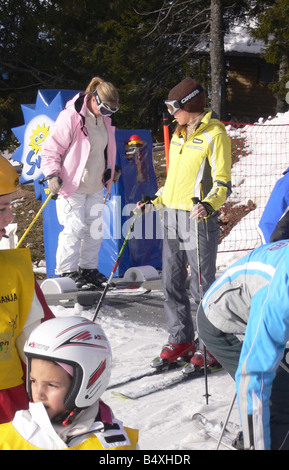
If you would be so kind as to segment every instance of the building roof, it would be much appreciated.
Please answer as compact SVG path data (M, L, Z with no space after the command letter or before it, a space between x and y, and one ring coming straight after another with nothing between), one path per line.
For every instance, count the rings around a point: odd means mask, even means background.
M264 41L256 39L251 36L250 31L253 27L253 23L249 24L241 23L243 24L233 24L231 28L229 33L225 34L224 40L225 50L225 55L258 56L265 52L265 45ZM209 40L203 40L195 47L195 52L199 54L209 54Z

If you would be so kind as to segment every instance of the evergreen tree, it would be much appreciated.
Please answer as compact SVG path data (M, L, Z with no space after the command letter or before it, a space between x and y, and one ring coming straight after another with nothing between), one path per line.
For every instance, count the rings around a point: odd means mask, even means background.
M276 89L284 91L288 79L288 0L265 1L233 0L153 0L149 2L142 0L3 0L0 4L0 130L1 136L0 151L13 141L12 128L24 124L20 104L35 103L38 89L51 88L83 90L93 76L99 76L112 82L120 92L120 110L116 115L116 125L121 128L150 128L155 138L162 138L162 114L165 110L164 101L170 88L187 75L193 74L206 89L209 97L213 96L221 81L224 87L224 75L220 75L217 85L210 77L214 74L209 55L212 29L211 14L213 3L221 5L222 26L215 31L221 39L234 20L242 18L250 12L253 17L258 16L261 25L256 32L267 44L266 59L277 65L283 64L280 84L276 82ZM221 40L218 49L219 58L216 64L217 71L220 63L224 69L223 48ZM221 95L226 96L225 88ZM273 39L269 35L274 31ZM216 51L211 55L216 58Z
M257 17L257 27L252 32L253 36L265 42L265 50L263 57L268 63L275 64L278 72L274 81L270 86L276 93L278 102L277 105L277 111L284 111L288 109L289 97L288 93L289 83L289 0L261 1L258 0L253 11L254 16Z

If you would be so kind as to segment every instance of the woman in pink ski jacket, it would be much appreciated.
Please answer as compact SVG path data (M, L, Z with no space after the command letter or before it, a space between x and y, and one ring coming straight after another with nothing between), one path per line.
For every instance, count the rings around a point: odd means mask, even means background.
M59 223L65 227L59 236L56 258L56 274L63 276L68 276L75 280L77 287L82 289L100 287L106 280L105 276L97 271L98 261L98 255L102 240L102 228L103 188L110 192L114 177L116 153L115 128L111 121L111 115L119 109L119 99L117 90L112 84L96 77L91 80L85 93L79 93L70 101L59 115L49 135L43 145L41 156L41 167L45 176L49 178L48 183L50 191L59 196L56 201L57 214Z

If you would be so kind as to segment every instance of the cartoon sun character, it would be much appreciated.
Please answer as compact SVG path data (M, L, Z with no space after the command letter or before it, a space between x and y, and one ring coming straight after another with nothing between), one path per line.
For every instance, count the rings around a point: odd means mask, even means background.
M31 138L30 136L30 141L29 146L31 146L35 154L36 154L40 151L43 143L49 134L49 126L47 127L46 128L44 123L42 126L37 125L37 127L33 132Z

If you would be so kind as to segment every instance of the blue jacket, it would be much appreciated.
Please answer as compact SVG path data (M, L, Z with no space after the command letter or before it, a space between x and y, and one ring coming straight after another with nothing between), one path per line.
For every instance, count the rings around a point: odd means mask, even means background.
M247 449L250 442L249 436L253 426L255 449L270 449L270 418L269 403L272 385L279 364L283 357L286 343L289 338L289 241L287 240L261 246L228 268L224 274L216 280L206 293L203 300L203 306L206 316L214 326L227 333L238 334L245 333L239 364L236 374L236 386L245 444Z
M278 223L287 212L289 209L289 168L284 172L284 176L277 181L273 189L265 208L259 223L258 230L262 243L264 244L274 240L281 239L289 238L289 228L286 233L281 236L277 234L273 239L271 237ZM289 223L286 223L286 226L289 226Z

